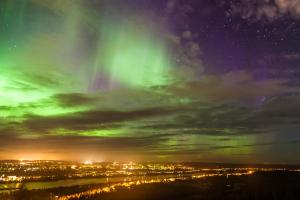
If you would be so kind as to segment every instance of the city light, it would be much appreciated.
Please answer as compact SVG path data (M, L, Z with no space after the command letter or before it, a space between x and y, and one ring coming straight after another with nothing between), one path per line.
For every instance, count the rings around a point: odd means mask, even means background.
M83 162L85 163L83 164L89 165L93 164L93 162L89 160L87 160Z

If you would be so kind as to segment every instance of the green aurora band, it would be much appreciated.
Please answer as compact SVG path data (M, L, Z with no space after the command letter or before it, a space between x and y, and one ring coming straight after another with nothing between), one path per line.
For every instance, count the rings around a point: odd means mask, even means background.
M38 116L47 119L68 114L75 114L90 110L105 110L130 111L146 107L185 106L192 102L189 98L173 96L156 88L169 87L175 78L174 72L174 63L164 36L164 27L147 21L147 16L141 16L138 20L136 15L110 13L106 14L98 12L78 1L77 2L54 0L56 1L22 0L18 1L2 0L0 4L2 9L1 13L0 60L0 105L1 109L0 118L7 124L18 124L26 121L29 116ZM94 128L90 130L73 130L65 128L55 128L49 132L43 134L41 130L34 131L27 126L16 128L20 138L31 139L38 138L49 135L68 136L78 135L83 136L116 137L125 137L136 136L137 132L146 136L156 135L156 130L149 132L137 128L139 123L148 124L173 121L174 116L170 115L148 120L124 121L121 127L111 128ZM171 135L167 140L163 139L156 150L146 152L159 155L162 159L174 155L179 151L187 152L197 149L199 142L213 145L219 137L188 134L184 136L172 135L177 130L167 130ZM99 101L89 104L84 103L73 106L65 106L56 98L67 94L84 94L88 98L97 97ZM248 143L255 140L254 136L241 136L231 140L217 143L223 146ZM229 156L231 152L218 150L206 155L217 159L220 155ZM240 152L249 154L253 151L250 147L241 148ZM11 130L9 125L6 130Z
M102 19L101 16L86 16L87 10L75 4L67 9L65 4L54 3L47 6L24 0L21 4L5 1L6 5L1 24L8 27L2 27L4 34L1 38L2 43L7 44L1 46L0 81L1 96L0 105L18 106L25 103L35 103L57 94L66 93L89 93L104 90L111 90L115 87L138 88L148 88L153 86L166 85L168 74L171 64L171 60L163 41L158 38L156 33L145 25L136 25L127 21ZM26 10L26 4L34 4L35 9L48 8L47 12L37 12L30 14L30 9ZM51 109L50 114L62 114L62 109ZM89 28L91 32L93 41L83 33ZM37 109L29 111L35 114L48 114L48 112L36 112ZM53 12L59 12L56 17L52 17ZM92 18L101 18L97 22ZM96 43L98 44L86 44L89 42ZM59 86L52 84L59 82Z

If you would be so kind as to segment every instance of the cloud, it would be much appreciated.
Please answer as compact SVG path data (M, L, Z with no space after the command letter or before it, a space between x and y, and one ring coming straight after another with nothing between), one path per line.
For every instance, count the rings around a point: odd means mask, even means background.
M65 148L74 149L74 147L79 148L96 148L99 150L114 150L118 151L129 150L144 149L146 152L147 148L146 147L154 146L162 142L166 141L167 138L166 135L158 135L158 133L155 137L151 136L129 137L108 137L110 136L102 137L98 137L92 136L88 137L82 136L47 136L35 138L26 138L26 139L14 136L15 135L2 135L1 137L6 140L0 140L0 145L2 150L7 148L13 144L16 148L23 148L22 144L33 149L43 149L47 148L54 149L58 148L59 149ZM118 145L118 150L114 149ZM68 141L68 143L65 142Z
M146 155L153 156L152 152L156 150L160 144L168 140L166 135L158 135L152 136L119 137L121 136L110 137L108 136L104 137L82 136L46 136L34 138L22 138L17 136L7 135L1 135L0 145L0 149L3 153L0 157L8 159L10 154L11 155L18 158L37 159L47 159L51 158L56 159L63 159L67 160L71 159L76 160L84 160L88 159L97 160L104 160L108 161L119 160L119 161L137 159L137 157L142 157ZM38 152L42 152L40 156Z
M147 108L139 110L124 111L108 110L90 110L61 115L51 116L43 116L31 115L25 116L26 120L23 121L23 126L27 127L33 131L40 130L48 131L50 130L61 129L83 131L87 131L100 129L100 130L112 128L115 128L115 123L120 123L128 121L133 121L141 119L169 115L176 112L180 111L180 109L172 108L160 108Z
M287 53L283 54L283 56L285 59L294 61L295 60L300 60L300 53L293 52L291 53Z
M201 99L218 100L232 100L253 99L264 96L270 96L280 94L283 92L291 92L297 90L297 88L293 89L284 85L288 80L281 79L283 80L277 79L255 80L254 74L244 71L236 71L234 72L230 72L226 74L216 75L207 75L198 80L189 82L181 83L177 85L171 85L168 89L175 94L180 96L191 97L197 97Z
M294 102L298 99L296 95L288 96L283 94L296 92L298 88L293 88L286 85L284 80L271 79L263 80L256 80L250 72L242 71L219 75L207 75L196 81L177 84L148 91L129 90L112 93L94 95L81 93L57 94L45 100L45 107L54 104L56 109L66 108L60 113L47 114L30 112L40 105L32 105L16 107L4 106L2 110L8 112L19 110L23 113L17 120L9 121L3 121L10 131L20 135L45 135L49 134L62 135L101 135L115 132L122 135L140 132L147 134L160 133L165 132L169 134L193 134L218 136L257 134L269 132L279 126L298 122L297 117L299 117L297 113L298 105ZM289 105L284 107L284 101L290 101ZM285 118L280 118L283 114ZM6 129L1 132L9 131Z
M172 72L174 81L183 81L197 79L200 74L203 74L205 68L202 61L202 52L201 45L198 41L199 37L197 32L192 31L190 19L195 10L194 7L199 1L193 1L183 2L175 0L170 0L165 4L166 8L166 13L164 17L166 19L168 30L166 35L166 39L169 47L171 51L174 64L174 70L170 71Z
M60 106L65 107L72 107L81 106L85 106L93 104L97 101L97 98L96 98L91 95L86 94L82 93L70 93L68 94L58 94L53 96L52 99L52 100L57 101L59 102Z
M44 116L28 115L24 116L25 120L18 123L10 123L2 121L0 133L2 139L0 145L3 149L39 149L43 151L47 150L55 152L76 151L80 148L80 152L99 152L116 155L120 151L133 153L137 151L147 157L162 155L169 156L177 156L198 155L204 152L214 152L224 149L230 149L237 152L241 149L250 149L256 146L268 147L274 145L284 145L288 142L278 140L274 142L257 142L248 139L244 141L238 138L272 134L285 135L287 131L297 133L300 127L299 94L280 95L269 97L258 107L249 106L232 102L216 101L204 101L192 102L184 106L180 105L167 108L163 107L146 108L137 110L118 111L114 110L90 110L79 112L74 112L56 116ZM209 137L212 141L204 138ZM115 149L116 145L120 148Z
M141 129L160 131L168 133L177 133L183 135L187 135L192 134L201 135L220 136L225 137L232 136L234 137L244 135L254 135L274 133L284 134L286 131L297 133L300 126L300 112L297 112L300 108L297 103L299 100L299 95L289 94L291 95L276 96L268 98L264 103L258 107L246 106L241 104L231 103L222 103L222 104L210 102L211 103L200 102L193 104L193 110L179 113L173 117L162 121L155 121L152 123L145 126L141 126Z
M288 15L296 19L300 19L300 2L297 0L237 0L233 1L230 1L229 6L230 4L230 9L229 13L233 15L238 15L242 17L243 19L262 20L272 21L277 20Z
M300 2L297 0L275 0L275 2L280 12L286 14L286 13L290 13L293 16L297 18L299 18L300 16Z

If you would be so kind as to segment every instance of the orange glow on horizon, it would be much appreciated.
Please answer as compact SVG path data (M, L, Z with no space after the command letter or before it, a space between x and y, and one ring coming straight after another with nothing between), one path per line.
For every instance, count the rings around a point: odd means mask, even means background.
M36 160L60 160L61 158L59 156L51 154L35 153L25 153L23 154L15 156L21 161L21 162L27 160L27 161Z

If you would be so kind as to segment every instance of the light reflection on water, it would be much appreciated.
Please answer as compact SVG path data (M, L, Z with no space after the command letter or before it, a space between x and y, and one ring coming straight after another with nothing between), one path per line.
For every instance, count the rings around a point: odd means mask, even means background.
M0 184L0 193L6 191L11 191L15 189L19 189L22 188L27 190L44 189L48 189L62 187L67 187L85 185L99 184L106 183L128 182L137 181L141 181L151 179L156 180L172 178L177 178L181 176L179 175L161 175L151 176L147 175L149 176L141 176L119 177L113 177L93 178L71 179L67 179L55 181L39 182L29 182L21 184L22 183L16 183Z

